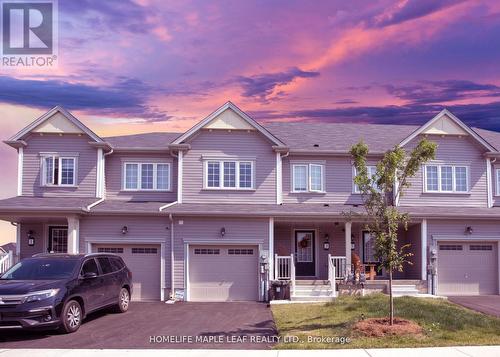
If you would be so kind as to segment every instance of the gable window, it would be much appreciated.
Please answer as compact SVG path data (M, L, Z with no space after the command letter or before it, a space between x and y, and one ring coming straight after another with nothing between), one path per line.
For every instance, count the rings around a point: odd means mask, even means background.
M369 178L373 178L375 176L376 172L376 166L367 166L367 171ZM354 192L357 193L361 193L358 186L354 182ZM353 173L353 181L354 179L354 178L357 174L357 172L356 168L354 168Z
M54 155L49 156L43 156L42 161L42 185L47 186L74 186L76 181L76 157L65 157Z
M205 162L204 187L210 189L254 189L254 161L222 160L210 160Z
M442 165L426 165L424 168L424 185L425 183L424 192L459 193L465 193L469 191L468 182L468 167L464 166Z
M124 190L147 190L166 191L170 190L170 163L124 163L124 182L123 186Z
M292 164L292 192L325 192L324 183L324 165L320 164Z

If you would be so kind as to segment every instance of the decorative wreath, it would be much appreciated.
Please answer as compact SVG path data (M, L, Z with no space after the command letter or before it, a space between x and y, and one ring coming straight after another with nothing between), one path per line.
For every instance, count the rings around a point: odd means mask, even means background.
M303 248L307 248L309 245L309 238L303 238L299 243L300 247Z

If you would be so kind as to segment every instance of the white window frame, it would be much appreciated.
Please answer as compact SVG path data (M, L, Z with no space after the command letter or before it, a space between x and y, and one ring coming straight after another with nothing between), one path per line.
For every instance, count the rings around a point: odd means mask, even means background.
M361 192L359 189L358 185L355 184L354 179L357 174L357 171L355 167L353 165L353 176L352 180L353 186L353 193L357 194L361 194ZM374 165L366 165L370 179L375 174L376 170L376 166Z
M41 186L46 187L77 187L77 157L73 156L53 154L45 154L41 156L41 163L40 167L41 173ZM73 178L72 176L73 184L62 184L62 159L67 160L73 160ZM53 181L52 183L47 182L46 167L45 160L48 158L52 158L52 172L53 180L55 177L54 173L55 167L55 161L58 161L58 182L56 185Z
M235 159L206 159L203 163L203 188L206 190L228 190L247 191L251 191L255 190L255 179L256 175L255 170L255 160ZM251 187L240 187L240 163L250 163L251 167ZM224 163L228 162L235 163L235 186L224 186ZM219 167L219 186L208 186L208 162L213 163L218 163Z
M469 166L460 164L444 164L430 163L423 166L423 193L432 193L455 194L470 194L470 170ZM437 166L438 182L438 190L429 190L427 186L427 166ZM442 190L442 167L452 167L452 190ZM456 183L456 168L465 168L466 176L466 191L458 191Z
M123 163L122 174L122 191L138 191L153 192L151 191L160 192L167 192L171 191L172 166L171 163L165 162L140 162L128 161ZM126 188L126 171L127 165L138 165L137 180L137 184L136 188ZM142 165L153 165L153 188L142 188ZM158 165L168 165L168 173L167 182L168 184L166 189L157 189L157 169Z
M496 183L495 188L496 186L495 196L500 196L500 168L496 168L495 171L495 175Z
M302 163L299 162L291 164L291 193L326 193L325 186L326 177L325 170L325 163ZM295 167L306 167L306 190L296 190L295 179ZM321 190L316 190L312 189L312 183L311 168L315 166L321 167Z

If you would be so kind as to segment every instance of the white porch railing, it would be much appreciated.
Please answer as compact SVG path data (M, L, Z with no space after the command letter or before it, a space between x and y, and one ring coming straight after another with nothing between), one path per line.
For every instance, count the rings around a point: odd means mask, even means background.
M278 256L276 253L274 263L275 263L274 272L274 280L290 280L290 294L293 295L295 288L295 270L294 257L292 253L290 256Z
M330 256L329 254L329 262L331 259L331 262L335 268L335 278L338 279L345 279L347 275L347 260L345 256Z
M14 260L12 251L8 251L10 252L0 255L0 274L2 274L10 268L13 264Z
M337 270L334 261L334 257L332 257L329 253L328 258L328 281L329 281L332 292L332 297L337 297L336 284L336 280Z

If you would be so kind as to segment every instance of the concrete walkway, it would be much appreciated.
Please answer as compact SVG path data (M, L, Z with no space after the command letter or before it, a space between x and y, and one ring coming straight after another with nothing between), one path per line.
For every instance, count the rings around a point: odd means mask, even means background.
M496 357L500 356L500 346L462 346L456 347L416 348L374 349L328 350L321 350L309 351L297 350L241 350L237 351L238 357L247 357L251 356L268 357L302 357L305 355L309 356L328 357L380 357L384 356L395 357L403 356L408 357L426 357L430 356L449 357ZM235 356L235 350L82 350L78 350L18 349L12 350L0 349L0 357L22 357L26 356L35 357L105 357L103 356L122 357L150 356L157 357L208 357L212 356L231 357Z

